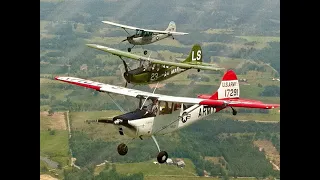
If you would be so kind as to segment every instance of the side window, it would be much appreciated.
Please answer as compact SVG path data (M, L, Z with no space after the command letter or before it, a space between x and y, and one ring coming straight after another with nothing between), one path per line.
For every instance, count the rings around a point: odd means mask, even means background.
M172 104L174 103L170 102L160 101L159 106L159 115L170 114L172 114Z
M189 108L195 104L183 104L183 110L185 110Z

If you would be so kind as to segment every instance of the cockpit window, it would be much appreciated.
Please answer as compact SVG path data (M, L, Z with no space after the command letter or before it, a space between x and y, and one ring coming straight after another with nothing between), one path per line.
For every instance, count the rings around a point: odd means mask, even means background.
M171 102L160 101L159 106L159 115L170 114L172 114L172 107L173 103Z

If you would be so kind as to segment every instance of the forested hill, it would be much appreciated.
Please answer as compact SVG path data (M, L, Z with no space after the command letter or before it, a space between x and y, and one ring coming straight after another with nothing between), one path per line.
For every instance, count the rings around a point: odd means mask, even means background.
M146 1L142 0L122 0L116 1L96 0L94 1L86 0L84 1L68 1L56 3L46 2L40 2L40 20L59 21L74 21L78 23L91 24L97 24L101 25L101 20L107 19L127 24L151 28L158 28L162 29L171 21L175 21L179 30L189 31L202 31L211 28L220 29L231 28L235 30L235 34L266 35L270 36L279 35L280 27L280 0L227 0L206 0L196 1L174 0L150 0Z
M90 66L93 62L98 63L94 59L98 53L92 54L93 51L88 49L84 44L89 41L96 43L105 44L118 48L125 49L128 47L117 47L125 43L120 43L126 34L122 29L104 24L100 21L108 20L129 25L137 26L143 28L148 28L164 30L170 21L175 21L177 26L177 31L189 32L188 35L177 37L175 42L166 42L151 44L144 48L155 51L162 50L168 50L172 52L187 54L194 43L199 43L203 46L204 61L208 62L212 56L220 56L233 58L250 59L270 64L280 75L280 0L274 0L265 1L261 0L206 0L196 1L174 0L165 0L161 1L151 0L146 1L138 0L130 0L110 1L104 0L64 1L52 0L50 1L40 2L40 24L42 24L40 30L40 61L50 62L52 64L65 64L68 58L70 63L74 63L72 67L77 67L84 63ZM43 73L65 73L65 69L59 69L59 71L43 71ZM50 55L45 53L57 53ZM76 56L81 53L81 57Z

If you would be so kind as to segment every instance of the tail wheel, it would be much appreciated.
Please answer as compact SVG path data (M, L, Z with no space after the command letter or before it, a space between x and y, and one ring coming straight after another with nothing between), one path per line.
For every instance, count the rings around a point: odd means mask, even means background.
M237 111L233 108L231 106L232 112L232 113L234 116L237 115Z
M118 145L117 150L119 154L123 156L124 155L126 155L128 151L128 148L126 144L122 143Z
M158 154L157 159L157 160L160 164L165 163L168 158L168 155L166 151L162 151Z

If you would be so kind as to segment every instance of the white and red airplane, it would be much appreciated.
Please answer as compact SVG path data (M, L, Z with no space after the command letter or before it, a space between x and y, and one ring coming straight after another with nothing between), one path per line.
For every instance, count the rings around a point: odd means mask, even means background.
M199 95L198 98L182 97L171 96L152 93L97 82L73 77L55 77L55 79L61 81L96 90L102 92L108 93L112 100L124 114L108 119L86 120L87 123L95 122L102 123L108 123L112 124L118 128L120 135L127 135L134 138L152 137L159 151L157 158L158 162L162 163L166 162L168 155L166 151L161 151L157 142L154 136L170 133L190 125L207 116L220 111L225 108L230 107L233 111L233 115L237 114L236 110L232 107L271 109L280 107L280 104L265 104L257 100L243 99L240 98L240 92L239 83L236 75L233 70L228 70L223 77L219 89L211 95ZM124 112L122 108L113 100L109 93L117 94L134 97L140 99L139 108L130 112ZM144 104L147 99L157 99L159 110L155 115L148 114ZM126 144L122 143L118 146L118 152L121 156L127 154L128 148ZM142 105L143 98L144 100Z

